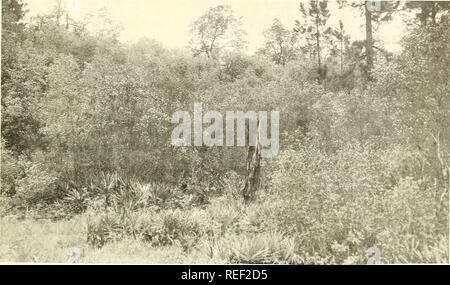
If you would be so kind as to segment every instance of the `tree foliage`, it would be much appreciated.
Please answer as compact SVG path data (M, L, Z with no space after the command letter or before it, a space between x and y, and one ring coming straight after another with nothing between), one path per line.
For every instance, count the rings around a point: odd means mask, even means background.
M223 5L219 5L219 6L211 8L203 15L192 24L191 28L192 40L190 41L190 45L193 55L195 56L203 54L207 56L208 58L217 59L224 50L241 49L245 44L244 38L246 34L244 30L242 29L240 20L234 16L231 6Z

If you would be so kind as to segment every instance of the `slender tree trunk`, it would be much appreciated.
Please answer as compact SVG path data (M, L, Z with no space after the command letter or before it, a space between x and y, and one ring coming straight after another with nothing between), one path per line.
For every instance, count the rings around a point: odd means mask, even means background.
M316 47L317 51L318 67L318 83L321 84L322 71L321 70L321 64L320 45L320 41L319 22L319 18L320 17L316 16Z
M367 70L366 71L367 78L370 82L371 78L371 72L373 65L373 46L372 25L372 17L371 12L367 9L367 5L366 4L365 6L365 17L366 39L366 66ZM367 0L366 3L367 4Z
M340 46L341 44L340 60L340 72L342 77L343 73L343 32L341 32L341 39Z

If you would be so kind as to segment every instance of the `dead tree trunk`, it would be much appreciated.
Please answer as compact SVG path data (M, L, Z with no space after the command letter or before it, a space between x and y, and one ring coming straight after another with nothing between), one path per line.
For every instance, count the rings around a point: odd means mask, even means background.
M244 188L243 189L243 196L245 203L252 202L255 198L255 194L258 190L260 186L260 176L261 168L260 164L261 158L259 138L259 121L257 127L258 132L256 136L256 142L254 146L251 146L249 141L248 153L247 158L247 174Z

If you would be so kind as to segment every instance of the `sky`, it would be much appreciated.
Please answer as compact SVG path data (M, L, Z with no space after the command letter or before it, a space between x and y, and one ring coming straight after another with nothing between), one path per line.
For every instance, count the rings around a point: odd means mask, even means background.
M190 39L189 28L190 24L212 7L223 4L231 5L235 16L242 17L243 28L248 34L246 39L249 43L247 52L251 53L262 47L264 42L263 31L269 28L274 18L279 18L286 28L293 28L296 19L300 19L299 2L307 0L60 0L65 7L69 1L69 6L76 9L69 12L70 17L78 20L101 9L106 8L111 19L118 22L122 27L120 41L125 42L133 42L145 37L159 41L167 48L185 48ZM364 21L362 13L352 8L338 9L336 1L330 0L329 5L332 15L329 21L330 26L338 27L338 21L342 20L347 33L351 36L352 40L363 39L365 34L363 25ZM393 21L382 26L374 35L385 42L385 48L393 52L400 51L399 41L405 29L404 23L398 18ZM27 5L29 17L50 12L58 0L23 0Z

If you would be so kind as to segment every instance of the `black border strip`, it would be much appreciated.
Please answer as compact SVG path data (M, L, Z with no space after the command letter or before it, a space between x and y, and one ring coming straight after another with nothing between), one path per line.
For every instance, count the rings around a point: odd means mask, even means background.
M341 281L345 282L352 281L363 284L376 282L382 284L391 280L391 276L399 277L402 283L409 279L416 282L424 281L429 284L435 278L440 278L441 274L448 278L449 265L377 265L371 266L367 265L347 266L342 265L330 266L256 265L1 265L0 270L1 277L4 282L5 275L10 275L11 280L18 281L25 279L35 282L39 279L46 283L51 282L62 284L69 282L76 282L82 284L86 282L99 282L103 283L113 281L128 284L163 284L167 282L175 284L193 283L198 284L226 284L239 282L244 283L271 283L281 281L285 284L313 284L317 281L332 279L332 282ZM211 283L207 278L200 280L192 278L199 272L214 272L215 277ZM186 280L181 278L183 274L190 277ZM203 277L208 276L202 273Z

